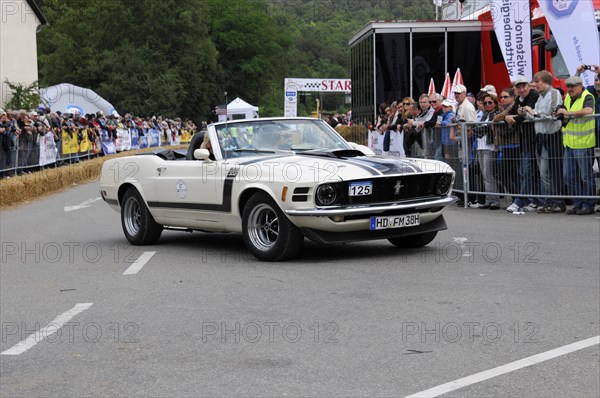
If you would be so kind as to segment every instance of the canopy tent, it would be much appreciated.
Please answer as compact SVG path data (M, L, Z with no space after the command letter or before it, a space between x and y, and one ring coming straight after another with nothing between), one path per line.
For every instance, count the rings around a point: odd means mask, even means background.
M47 104L53 112L59 111L63 113L78 113L82 115L94 113L101 111L106 115L112 115L119 116L113 105L97 94L93 90L76 86L67 83L63 83L53 86L40 89L40 96Z
M227 120L242 119L249 119L256 118L260 115L258 115L259 108L248 103L241 98L237 97L237 98L230 102L226 107L222 105L217 106L216 112L218 115L218 120L221 122Z

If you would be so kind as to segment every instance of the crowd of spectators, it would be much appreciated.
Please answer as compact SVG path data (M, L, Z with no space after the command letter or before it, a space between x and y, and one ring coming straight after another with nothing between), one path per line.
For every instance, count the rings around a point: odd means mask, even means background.
M150 129L158 129L164 135L168 131L180 131L184 128L193 133L197 130L197 126L190 120L183 120L179 118L172 119L155 116L144 118L132 115L128 113L122 117L117 115L105 115L101 110L94 114L81 115L76 113L51 112L49 108L41 108L35 111L0 109L0 178L21 174L31 173L39 168L40 142L47 134L51 134L60 154L60 144L63 137L63 131L72 136L76 135L79 142L84 139L83 134L87 134L87 138L94 148L86 155L90 156L101 155L102 151L96 147L103 130L107 132L109 139L116 140L118 128L137 128L142 136ZM69 161L78 161L77 157L69 156Z
M331 115L327 118L327 122L331 125L330 126L334 128L340 126L351 126L352 124L352 111L350 110L346 112L348 113L336 113Z
M597 153L600 146L600 120L588 115L600 115L600 65L584 66L578 67L577 74L566 80L567 93L563 93L552 86L557 80L546 70L536 73L532 81L518 76L510 86L499 91L492 85L486 85L475 93L469 92L463 84L453 87L454 101L436 93L419 95L418 103L409 97L388 104L381 104L375 128L383 138L383 153L389 151L391 132L402 132L405 156L416 156L415 150L422 156L447 162L461 176L463 166L459 150L468 156L469 191L484 192L469 197L470 205L483 209L500 210L500 195L506 193L514 199L505 209L510 212L562 213L582 215L593 214L597 194L593 168L595 160L600 167ZM595 76L594 85L584 87L580 74L591 67ZM559 196L570 197L573 207L567 210L566 201ZM460 131L466 131L467 137L462 137ZM466 141L467 149L461 146Z

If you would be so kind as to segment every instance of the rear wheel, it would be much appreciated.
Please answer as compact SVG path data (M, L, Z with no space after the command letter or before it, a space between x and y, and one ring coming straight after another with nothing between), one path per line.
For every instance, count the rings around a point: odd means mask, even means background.
M430 243L436 236L438 232L436 231L425 233L394 238L388 238L389 242L398 247L403 248L415 248L424 246Z
M122 228L127 239L132 245L148 245L156 243L160 237L163 227L156 223L140 194L135 187L129 187L122 198L121 213Z
M290 259L297 256L302 248L304 237L300 231L295 225L291 223L272 198L264 192L253 194L244 207L242 221L243 237L246 245L255 257L263 261L280 261Z

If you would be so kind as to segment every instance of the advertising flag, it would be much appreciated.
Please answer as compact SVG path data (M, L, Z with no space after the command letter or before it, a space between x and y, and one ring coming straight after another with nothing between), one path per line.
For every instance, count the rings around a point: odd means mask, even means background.
M532 81L533 75L530 5L530 1L514 0L490 0L490 9L495 31L511 81L519 76L523 76Z
M600 42L595 18L593 1L559 0L539 0L539 5L543 12L554 36L570 74L575 75L578 67L583 64L590 65L600 65ZM594 84L594 72L587 71L580 74L585 86Z

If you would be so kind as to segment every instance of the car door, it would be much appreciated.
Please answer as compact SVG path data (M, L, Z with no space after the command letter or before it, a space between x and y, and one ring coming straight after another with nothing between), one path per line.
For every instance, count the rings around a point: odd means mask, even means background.
M157 202L149 204L153 211L157 216L167 220L173 226L183 226L193 228L200 228L204 225L209 226L219 222L218 215L222 205L222 179L220 169L222 161L184 160L163 160L156 171L156 188Z

